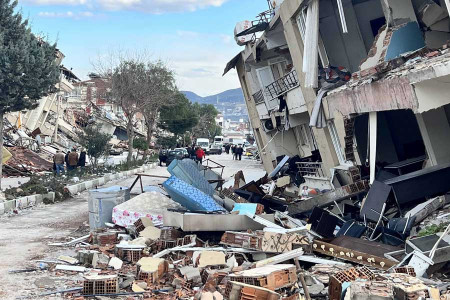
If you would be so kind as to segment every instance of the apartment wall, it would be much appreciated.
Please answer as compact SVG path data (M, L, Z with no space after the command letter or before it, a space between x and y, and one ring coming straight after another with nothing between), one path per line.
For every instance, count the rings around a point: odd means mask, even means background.
M359 24L351 0L347 0L343 1L346 21L348 29L348 33L343 33L336 2L331 0L322 0L320 3L320 33L326 49L330 64L334 66L343 66L352 72L358 71L361 60L367 57L367 50L359 28Z
M448 110L450 110L450 105L446 105L446 106L435 109L416 115L419 126L430 161L431 165L450 163L450 122L448 118Z
M256 105L252 97L252 91L250 90L249 83L253 81L252 73L246 71L242 56L236 66L236 68L244 95L249 115L249 119L252 127L255 134L255 138L258 145L258 149L261 151L260 155L262 161L265 169L267 172L271 172L275 168L272 156L272 145L268 143L270 139L265 132L262 127L256 106ZM261 150L266 147L264 151Z
M284 1L280 8L280 17L283 23L284 28L284 32L295 69L298 70L298 78L301 84L301 92L305 101L309 116L313 109L316 96L315 91L311 88L304 88L303 84L305 81L305 74L301 72L303 63L303 57L304 49L298 26L295 19L299 11L302 0L292 0L288 1ZM327 128L322 129L312 128L319 149L327 176L331 176L329 170L339 164L333 145L330 134Z
M353 6L356 16L361 34L367 51L368 52L371 48L373 44L376 34L374 35L370 21L385 17L380 0L370 0L372 1L367 1L352 5Z

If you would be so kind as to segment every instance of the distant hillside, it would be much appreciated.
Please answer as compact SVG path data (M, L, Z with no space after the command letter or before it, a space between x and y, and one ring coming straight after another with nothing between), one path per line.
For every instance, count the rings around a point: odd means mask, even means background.
M187 91L181 91L191 102L196 102L204 104L210 104L233 103L245 103L243 93L241 88L234 89L228 90L218 94L205 97L201 97L193 92Z

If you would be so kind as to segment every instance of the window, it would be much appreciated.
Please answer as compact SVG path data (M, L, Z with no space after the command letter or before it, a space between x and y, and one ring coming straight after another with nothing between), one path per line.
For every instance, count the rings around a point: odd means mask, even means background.
M306 24L306 17L307 13L306 12L306 8L305 8L298 14L296 20L297 20L297 24L300 32L301 37L303 41L305 40ZM321 62L324 67L329 65L329 60L327 55L326 50L321 37L319 33L319 40L318 44L319 48L319 55Z
M337 131L333 120L330 120L326 123L328 124L328 128L330 133L334 148L340 164L344 164L346 162L344 152L341 145Z

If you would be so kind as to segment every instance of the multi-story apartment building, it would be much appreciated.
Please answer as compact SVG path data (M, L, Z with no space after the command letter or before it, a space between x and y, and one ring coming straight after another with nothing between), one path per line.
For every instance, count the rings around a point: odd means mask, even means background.
M71 93L79 79L70 69L68 69L61 64L65 56L62 52L58 51L56 53L56 62L60 67L60 79L56 86L56 92L45 97L39 100L35 109L8 114L7 119L13 124L14 124L21 129L26 129L35 134L40 134L49 138L57 136L58 129L70 135L75 135L70 124L64 118L64 112L67 107L67 97L64 96Z
M246 30L237 34L240 43L246 48L228 63L225 72L235 67L245 96L251 122L266 171L272 171L281 155L300 156L299 165L308 185L323 188L335 188L351 182L350 169L356 167L371 181L417 170L427 167L450 163L450 54L447 49L450 38L450 20L445 1L419 0L289 0L281 3L276 10L271 10L271 19L260 17Z

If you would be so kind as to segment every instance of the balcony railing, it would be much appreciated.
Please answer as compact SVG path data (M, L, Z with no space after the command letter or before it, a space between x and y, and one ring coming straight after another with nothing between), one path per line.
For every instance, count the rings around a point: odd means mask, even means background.
M292 71L281 78L266 86L266 94L272 99L273 99L285 94L291 90L299 86L299 80L298 82L297 72L294 70Z
M301 176L320 177L326 177L325 173L323 169L323 163L319 162L297 162L297 164L299 168L299 172Z
M254 100L256 104L263 103L264 101L264 96L262 91L261 90L256 93L252 95Z

